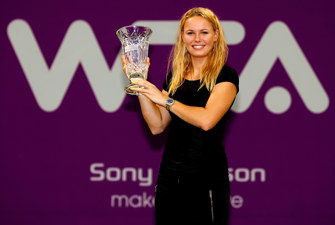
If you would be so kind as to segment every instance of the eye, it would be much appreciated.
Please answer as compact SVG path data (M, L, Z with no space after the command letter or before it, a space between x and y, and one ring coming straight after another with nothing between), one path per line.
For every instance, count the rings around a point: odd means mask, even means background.
M185 34L190 35L194 33L190 31Z
M210 32L206 31L201 32L204 34L208 34Z

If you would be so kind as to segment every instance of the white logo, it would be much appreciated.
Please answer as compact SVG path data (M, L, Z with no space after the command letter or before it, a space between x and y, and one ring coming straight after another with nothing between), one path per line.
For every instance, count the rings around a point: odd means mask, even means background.
M123 89L128 82L122 73L120 53L116 56L112 68L110 69L94 34L89 24L81 20L74 21L69 27L53 62L49 69L41 50L29 25L26 21L18 19L10 23L7 30L8 36L39 106L44 110L50 112L57 110L63 99L78 66L82 66L99 105L105 112L114 112L119 108L125 96ZM329 99L326 93L295 39L286 24L278 21L270 24L242 72L240 78L240 92L233 108L234 112L244 112L249 108L274 64L277 59L282 63L306 107L313 113L322 113L328 108ZM176 31L178 27L178 21L138 21L134 24L148 25L154 31L150 41L150 45L170 45L174 43ZM273 113L283 113L290 107L291 97L288 91L282 87L276 87L269 90L265 97L265 106ZM243 25L234 21L226 21L222 23L225 31L228 45L235 45L241 43L246 35Z
M139 186L151 186L153 181L153 170L152 168L148 168L146 172L143 172L144 169L142 168L124 167L126 168L112 167L108 167L105 169L105 165L102 163L94 163L90 165L90 171L92 175L89 180L95 182L100 182L106 180L110 182L121 182L119 181L125 182L129 181L129 177L130 177L132 182L139 182Z
M71 24L64 38L53 62L49 69L30 27L24 20L13 20L8 27L8 35L17 56L39 106L44 110L49 112L54 111L59 107L61 103L78 66L81 64L101 108L107 112L112 112L117 110L123 101L124 95L123 87L126 86L127 81L123 79L120 55L117 56L115 61L111 70L109 69L101 49L91 28L85 21L76 21Z
M329 98L318 79L316 75L299 46L289 29L287 25L281 22L273 22L267 29L242 72L240 78L240 91L237 103L233 108L236 112L245 112L250 106L277 59L279 59L306 107L313 113L322 113L328 108L329 102ZM265 104L270 112L281 114L285 112L290 107L291 101L291 97L288 91L282 87L274 87L268 91L265 97Z

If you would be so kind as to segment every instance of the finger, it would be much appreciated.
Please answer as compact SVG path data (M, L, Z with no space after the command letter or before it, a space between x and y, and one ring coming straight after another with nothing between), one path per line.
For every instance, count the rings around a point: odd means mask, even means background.
M148 81L144 80L137 80L136 82L135 80L133 84L135 84L139 86L144 87L146 89L155 89L156 87L156 86Z
M131 87L130 89L134 92L138 94L142 94L146 93L146 89L144 88Z
M133 83L139 86L143 87L148 90L152 91L156 91L155 90L160 92L155 85L149 82L150 81L143 80L140 80L136 81Z
M134 84L141 86L148 86L149 82L145 80L141 79L137 80L132 80L131 82Z

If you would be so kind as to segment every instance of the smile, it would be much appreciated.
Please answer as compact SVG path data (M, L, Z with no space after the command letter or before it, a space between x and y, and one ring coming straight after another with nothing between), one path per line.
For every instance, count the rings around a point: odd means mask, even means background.
M205 47L205 45L196 45L192 46L194 49L201 49Z

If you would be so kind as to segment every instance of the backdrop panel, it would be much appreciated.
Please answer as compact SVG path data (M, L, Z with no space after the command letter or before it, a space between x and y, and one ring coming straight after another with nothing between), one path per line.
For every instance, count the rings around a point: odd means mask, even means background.
M102 1L75 0L41 1L1 0L0 7L0 195L0 224L13 225L44 225L48 224L77 225L147 225L154 224L154 188L167 132L157 136L152 136L141 116L137 97L124 95L123 88L127 83L122 71L120 57L120 43L114 32L124 25L141 24L154 28L149 53L151 60L149 80L161 88L166 73L168 59L180 17L191 7L201 6L210 8L220 17L230 49L228 64L236 69L240 75L241 90L233 108L224 138L224 144L228 155L231 186L231 225L274 225L278 224L293 225L335 224L335 183L334 104L335 94L333 68L335 5L333 1L290 0L274 1L207 1Z

